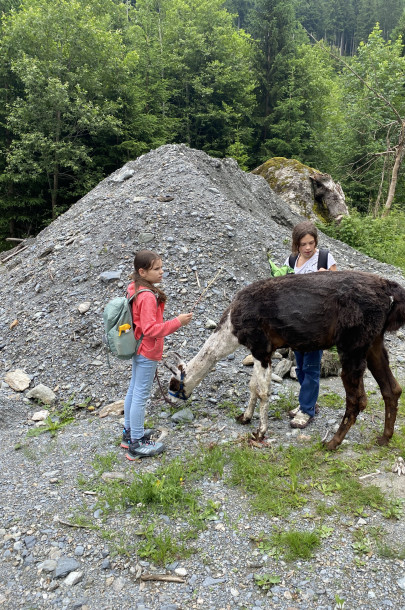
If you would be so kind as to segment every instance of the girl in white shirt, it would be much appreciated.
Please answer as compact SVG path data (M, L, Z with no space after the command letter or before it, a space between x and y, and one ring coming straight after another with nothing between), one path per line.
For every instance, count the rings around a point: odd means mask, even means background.
M322 349L310 352L294 352L297 364L296 369L297 378L300 384L299 406L289 412L291 419L290 427L304 429L319 410L317 403L320 381L320 367L322 355ZM317 247L318 243L318 234L315 225L307 220L293 227L292 240L292 252L299 255L295 262L294 273L301 274L323 271L337 271L336 263L332 255L328 252L327 267L318 269L319 251ZM284 264L289 265L289 258Z

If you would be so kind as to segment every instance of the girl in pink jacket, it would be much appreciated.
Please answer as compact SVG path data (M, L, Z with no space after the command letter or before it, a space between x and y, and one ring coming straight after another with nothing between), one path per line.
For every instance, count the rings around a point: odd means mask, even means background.
M124 429L121 447L128 449L126 457L130 460L153 456L163 452L165 448L162 443L151 441L151 435L153 431L144 429L145 409L146 403L149 397L157 365L163 354L164 337L176 331L182 326L189 324L192 318L192 313L185 313L165 322L163 316L166 299L166 294L155 285L160 283L163 277L162 260L157 253L147 250L141 250L135 255L133 281L128 288L129 295L136 294L132 302L132 309L136 340L144 335L137 354L132 357L132 376L124 404Z

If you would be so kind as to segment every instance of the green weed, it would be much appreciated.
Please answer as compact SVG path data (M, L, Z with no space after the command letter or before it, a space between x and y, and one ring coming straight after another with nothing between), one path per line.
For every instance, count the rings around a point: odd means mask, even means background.
M322 406L336 409L340 410L344 409L345 405L345 399L336 393L331 391L323 394L319 396L319 401Z
M176 559L188 557L193 553L192 549L182 543L177 543L173 538L171 533L167 528L159 533L155 534L155 526L151 523L141 534L146 540L138 546L137 553L139 557L151 559L155 563L159 565L164 565L171 562Z
M271 540L274 546L279 550L280 554L284 555L287 560L304 559L308 559L312 557L316 548L320 546L320 537L318 533L314 531L310 532L304 531L296 531L290 530L276 533L272 535Z
M74 421L74 411L73 396L67 402L61 403L61 407L55 410L51 413L48 416L44 421L44 425L39 427L33 428L27 432L26 437L35 437L47 432L53 437L63 428Z
M105 472L111 472L118 461L118 455L114 452L110 452L102 455L97 454L94 458L92 465L98 477Z
M231 417L234 419L240 415L241 413L241 407L235 404L233 401L229 400L225 400L220 403L218 403L217 407L222 410L225 410L229 415Z
M255 582L259 587L265 591L269 590L275 585L281 582L281 579L278 575L266 574L255 574L254 577Z

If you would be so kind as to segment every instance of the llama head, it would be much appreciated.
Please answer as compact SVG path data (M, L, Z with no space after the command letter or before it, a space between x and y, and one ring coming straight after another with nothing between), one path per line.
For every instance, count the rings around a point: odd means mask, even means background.
M169 383L169 394L170 398L173 402L177 402L180 400L186 400L188 397L185 392L184 388L185 372L185 364L182 360L179 354L175 352L171 352L165 361L165 365L172 373Z

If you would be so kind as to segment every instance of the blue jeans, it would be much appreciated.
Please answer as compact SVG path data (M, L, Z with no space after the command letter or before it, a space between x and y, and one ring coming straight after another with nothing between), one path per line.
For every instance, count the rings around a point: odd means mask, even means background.
M294 352L297 364L296 369L297 378L300 384L299 402L300 408L303 412L313 417L315 416L315 407L319 393L320 377L320 367L323 350L317 350L309 352Z
M150 394L156 369L158 362L147 358L141 355L137 355L132 358L132 374L130 384L124 402L124 412L125 430L131 430L131 441L143 438L144 432L145 406Z

